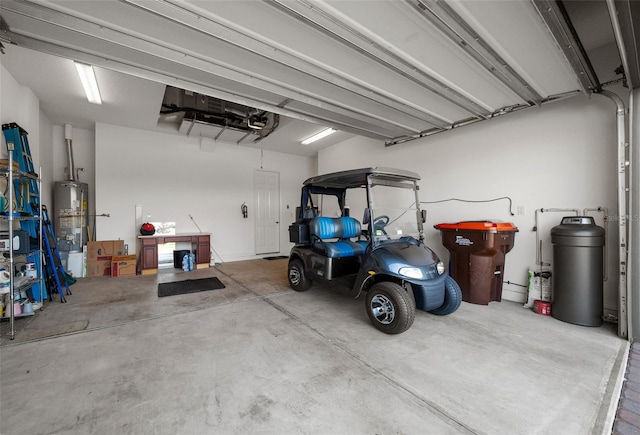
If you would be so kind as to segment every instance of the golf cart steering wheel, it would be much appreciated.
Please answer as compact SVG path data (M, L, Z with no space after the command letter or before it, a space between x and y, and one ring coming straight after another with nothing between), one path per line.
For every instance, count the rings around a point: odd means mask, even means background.
M384 215L379 215L381 216L376 217L373 222L374 235L375 235L377 230L381 230L384 235L388 235L387 234L384 228L385 228L388 223L389 223L390 219L388 216Z

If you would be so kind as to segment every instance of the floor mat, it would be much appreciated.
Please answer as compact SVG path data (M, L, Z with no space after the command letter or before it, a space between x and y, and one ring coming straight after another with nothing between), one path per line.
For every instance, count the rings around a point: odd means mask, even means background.
M211 278L197 279L193 279L167 283L162 283L158 284L158 297L162 297L199 292L213 290L221 289L225 288L224 284L216 277Z
M268 257L264 257L263 259L267 260L271 260L284 259L289 258L286 256L272 256Z

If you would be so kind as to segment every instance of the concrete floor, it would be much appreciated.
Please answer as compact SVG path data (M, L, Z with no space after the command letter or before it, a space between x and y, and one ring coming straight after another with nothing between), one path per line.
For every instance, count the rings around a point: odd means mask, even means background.
M504 302L481 306L464 303L454 315L440 317L419 311L410 331L391 337L372 328L361 301L316 284L306 293L291 292L286 282L286 260L257 260L219 265L210 269L123 278L85 278L74 284L66 305L53 301L35 316L17 320L18 334L13 342L3 335L0 342L0 434L244 434L248 433L285 434L423 434L427 433L552 434L610 433L629 343L616 337L613 324L597 328L580 327L536 314L516 303ZM157 283L217 275L226 289L158 299Z

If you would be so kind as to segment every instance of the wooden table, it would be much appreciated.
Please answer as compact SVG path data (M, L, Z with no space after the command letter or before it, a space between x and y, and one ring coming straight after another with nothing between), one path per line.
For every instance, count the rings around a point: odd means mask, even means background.
M197 269L209 267L210 259L210 233L182 233L184 234L166 235L138 236L139 246L139 270L142 275L156 274L158 270L158 245L161 244L175 242L184 242L191 243L191 251L196 254Z

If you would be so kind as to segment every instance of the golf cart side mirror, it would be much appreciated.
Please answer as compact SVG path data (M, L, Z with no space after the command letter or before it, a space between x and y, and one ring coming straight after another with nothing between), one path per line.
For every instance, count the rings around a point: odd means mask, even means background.
M422 223L426 223L427 217L427 211L425 210L421 210L421 213Z
M370 210L369 208L365 208L362 222L363 225L367 224L370 222L371 216Z

